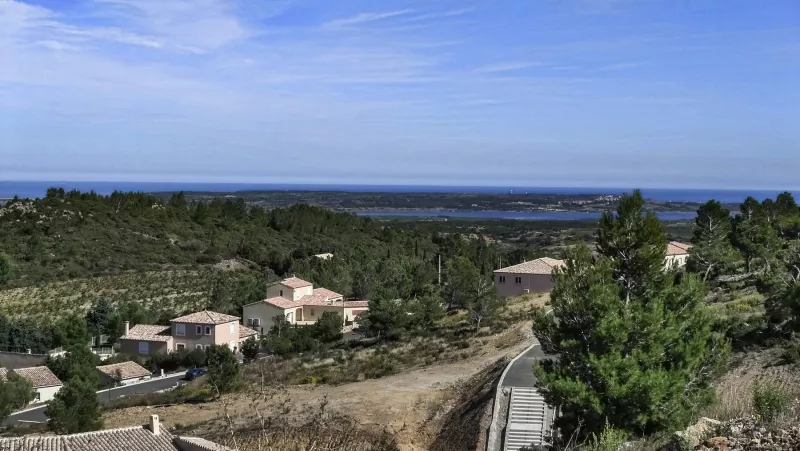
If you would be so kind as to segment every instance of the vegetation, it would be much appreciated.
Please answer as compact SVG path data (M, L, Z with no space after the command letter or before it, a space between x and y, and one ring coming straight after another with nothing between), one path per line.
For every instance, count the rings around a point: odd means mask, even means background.
M208 370L208 381L218 394L230 392L236 385L239 372L239 365L233 352L227 345L213 345L206 350L206 363Z
M49 402L45 410L45 414L48 418L48 425L55 432L65 434L94 431L102 428L103 424L98 397L96 391L96 385L90 381L81 377L73 377L63 385L53 400Z
M35 397L35 391L30 383L21 377L14 373L10 373L4 376L0 376L0 423L4 422L7 417L12 413L28 405Z
M729 345L712 329L713 317L703 302L706 288L698 278L688 275L682 277L671 270L664 271L666 240L664 229L652 212L645 212L641 195L638 191L630 196L624 196L616 212L603 214L597 234L598 256L593 259L588 248L581 247L567 253L567 267L556 274L556 286L551 296L553 315L537 312L533 330L547 353L560 356L555 360L547 360L536 366L535 372L539 379L538 386L548 403L560 406L562 415L557 421L567 437L580 424L582 434L599 434L607 426L628 433L647 434L681 427L688 423L694 410L712 400L711 384L723 368Z

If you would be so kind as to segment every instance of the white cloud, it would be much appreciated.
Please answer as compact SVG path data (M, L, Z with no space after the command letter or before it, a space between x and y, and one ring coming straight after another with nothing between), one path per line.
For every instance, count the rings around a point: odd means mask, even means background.
M413 9L404 9L402 10L368 13L361 13L351 17L336 19L326 22L322 26L322 28L329 29L342 28L386 19L399 16L406 15L413 12Z
M506 72L519 70L534 67L540 67L545 65L545 63L534 61L513 61L509 62L494 63L480 67L474 70L475 73L480 73L484 74Z
M59 41L55 40L46 40L40 41L37 44L49 49L59 51L79 51L80 49L79 47Z

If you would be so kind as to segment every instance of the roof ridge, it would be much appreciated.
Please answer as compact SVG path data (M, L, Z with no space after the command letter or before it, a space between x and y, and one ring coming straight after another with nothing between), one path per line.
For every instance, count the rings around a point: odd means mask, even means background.
M109 429L94 431L72 434L61 436L65 439L70 439L76 437L83 437L92 436L103 435L107 433L113 433L132 430L141 429L148 430L143 424L138 426L134 426L119 428ZM45 436L34 436L37 437L47 437Z

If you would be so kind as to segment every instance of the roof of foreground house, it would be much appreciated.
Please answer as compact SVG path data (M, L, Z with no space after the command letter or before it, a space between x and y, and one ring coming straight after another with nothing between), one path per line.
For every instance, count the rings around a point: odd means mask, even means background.
M171 322L183 323L204 324L215 325L227 323L233 321L238 321L239 317L234 316L211 311L202 311L193 313L180 317L171 320Z
M331 299L344 297L343 296L343 295L328 289L324 288L317 288L313 290L313 295L323 296Z
M296 277L291 277L278 282L281 284L290 288L294 289L301 288L314 285L312 283Z
M71 435L51 436L28 436L9 438L0 438L0 450L5 451L105 451L114 450L137 451L189 451L198 449L212 451L232 451L231 449L209 441L194 437L176 437L161 427L158 434L154 434L146 427L139 426L133 427L98 431Z
M96 369L106 375L113 378L116 377L118 372L121 380L125 380L146 377L151 375L150 371L135 362L128 361L109 365L97 366Z
M257 336L258 332L248 327L241 325L239 327L239 337L240 339L244 339L253 336Z
M495 269L494 273L532 274L541 275L548 275L552 274L554 268L566 266L564 261L547 257L544 257L496 270Z
M670 241L667 246L667 255L681 255L688 254L690 249L691 249L692 245L675 241Z
M58 378L47 366L38 366L40 367L22 368L12 370L18 375L32 384L34 388L41 388L61 386L62 382Z
M171 339L171 326L138 324L130 328L128 333L119 339L146 341L153 341L166 342Z

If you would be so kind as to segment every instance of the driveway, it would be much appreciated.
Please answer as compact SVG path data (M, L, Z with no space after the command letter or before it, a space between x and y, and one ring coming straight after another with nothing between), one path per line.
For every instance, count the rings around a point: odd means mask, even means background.
M114 399L122 397L155 392L175 387L177 383L180 384L184 373L180 373L126 386L118 387L98 392L98 400L102 403L106 403ZM15 425L33 422L40 423L46 422L47 418L44 414L46 405L43 405L11 415L3 424L3 426Z
M533 374L533 365L536 360L540 360L546 357L538 343L526 352L512 364L502 382L502 386L507 387L535 387L536 379Z

